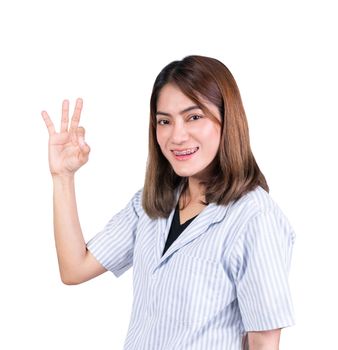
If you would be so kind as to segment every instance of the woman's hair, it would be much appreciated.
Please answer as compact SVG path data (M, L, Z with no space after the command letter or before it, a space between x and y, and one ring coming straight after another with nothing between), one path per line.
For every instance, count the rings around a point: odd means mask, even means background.
M170 83L176 86L190 99L197 104L208 117L220 124L220 122L202 102L203 98L216 105L222 120L220 145L217 154L212 162L208 167L210 175L206 181L200 181L205 187L205 199L207 203L215 202L219 205L226 205L232 201L236 201L245 194L259 186L270 192L265 178L258 166L252 153L250 145L248 125L239 90L235 80L228 68L221 62L213 58L193 55L186 57L180 61L174 61L164 67L155 80L150 101L149 140L149 147L142 201L142 205L148 216L154 219L160 217L168 217L170 213L176 204L176 189L182 185L182 195L188 190L188 178L179 176L174 171L171 165L162 153L156 138L156 121L157 103L160 92L164 85Z

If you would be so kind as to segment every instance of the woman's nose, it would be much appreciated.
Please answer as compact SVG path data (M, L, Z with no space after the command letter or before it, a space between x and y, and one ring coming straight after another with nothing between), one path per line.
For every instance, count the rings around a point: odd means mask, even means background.
M173 127L172 130L171 138L173 143L177 143L177 144L185 142L188 138L189 136L188 131L184 123L185 122L176 122Z

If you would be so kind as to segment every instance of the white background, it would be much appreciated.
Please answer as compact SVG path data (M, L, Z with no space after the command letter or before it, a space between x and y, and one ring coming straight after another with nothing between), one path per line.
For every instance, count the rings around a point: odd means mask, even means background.
M337 12L334 8L334 1L130 1L11 1L0 2L0 162L1 166L0 219L1 251L0 348L8 350L17 349L122 349L128 326L132 302L132 268L117 280L110 272L80 286L65 286L60 281L52 231L52 185L47 162L47 147L48 135L40 113L43 109L47 110L59 128L62 99L69 98L72 109L77 96L85 99L81 124L87 129L86 139L91 148L90 161L77 173L76 184L80 218L86 241L100 231L113 214L124 207L134 193L143 186L148 137L149 100L153 82L161 69L169 62L194 54L214 57L226 64L237 80L249 122L252 151L270 186L270 193L288 217L297 234L290 276L290 281L296 312L297 325L282 330L281 349L330 349L336 347L337 301L336 267L338 263L337 228L337 77Z

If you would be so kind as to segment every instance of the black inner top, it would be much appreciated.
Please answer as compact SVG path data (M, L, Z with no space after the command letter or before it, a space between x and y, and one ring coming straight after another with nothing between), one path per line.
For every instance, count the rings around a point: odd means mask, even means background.
M181 225L180 223L179 216L179 203L177 203L177 204L171 225L170 229L162 256L163 256L170 246L184 230L198 215L198 214L185 222Z

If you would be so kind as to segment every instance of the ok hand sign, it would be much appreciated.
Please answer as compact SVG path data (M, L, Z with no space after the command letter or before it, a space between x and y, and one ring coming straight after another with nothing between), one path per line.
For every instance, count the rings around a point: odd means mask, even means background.
M77 99L73 115L69 127L69 101L64 99L62 106L61 128L59 133L56 132L54 125L47 112L45 110L41 113L47 127L49 134L49 165L52 176L71 176L83 165L87 162L90 150L90 147L84 142L85 129L78 126L79 124L83 102L81 98Z

